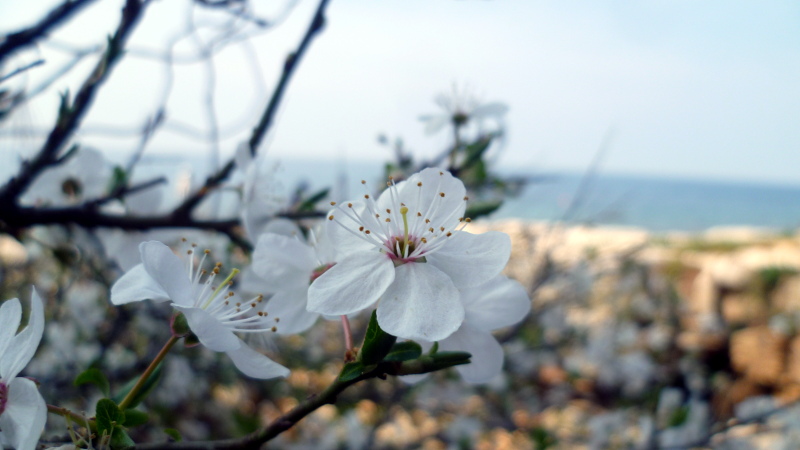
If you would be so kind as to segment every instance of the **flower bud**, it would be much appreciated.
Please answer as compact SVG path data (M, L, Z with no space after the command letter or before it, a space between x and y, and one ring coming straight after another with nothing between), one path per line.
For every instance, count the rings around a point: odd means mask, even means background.
M188 322L186 318L183 313L177 312L171 317L170 324L171 331L173 336L178 337L187 337L191 332Z

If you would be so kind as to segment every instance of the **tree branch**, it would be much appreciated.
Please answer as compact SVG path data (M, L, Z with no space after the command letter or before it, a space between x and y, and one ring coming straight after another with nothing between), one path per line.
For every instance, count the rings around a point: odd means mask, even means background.
M33 43L40 38L44 36L54 28L64 22L83 7L94 1L92 0L67 0L59 6L50 11L42 20L35 25L29 28L7 35L0 45L0 64L12 53L17 50Z
M108 77L111 69L119 59L126 41L142 13L144 4L138 0L126 0L122 13L122 19L114 35L109 38L108 48L90 75L81 87L71 105L66 93L62 99L62 105L55 126L51 131L44 145L33 160L25 162L17 175L9 180L0 190L0 209L9 209L12 204L16 203L18 197L45 168L56 163L58 154L68 140L79 126L82 118L89 108L98 89ZM77 0L71 4L81 2Z
M329 0L321 0L313 18L296 51L289 55L285 63L281 77L257 125L254 129L248 142L251 155L255 155L260 144L273 123L273 119L291 77L314 36L321 31L325 22L324 13ZM193 210L211 190L219 186L231 173L235 165L232 158L228 163L215 173L208 177L204 185L185 199L183 203L174 210L173 214L177 216L189 216Z
M338 378L327 388L321 393L310 397L288 412L279 417L267 426L240 438L215 441L177 442L140 444L131 447L132 450L152 450L159 449L182 450L243 450L256 448L278 436L324 405L335 404L338 396L349 387L362 381L374 378L384 379L388 375L405 375L426 373L442 369L443 368L431 359L423 358L403 363L391 362L382 362L374 369L348 381L342 381Z

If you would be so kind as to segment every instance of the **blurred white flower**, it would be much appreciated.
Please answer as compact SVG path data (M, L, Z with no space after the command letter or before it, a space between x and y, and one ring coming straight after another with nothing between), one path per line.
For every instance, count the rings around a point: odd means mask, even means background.
M419 118L425 125L425 133L430 135L438 132L449 124L462 126L472 121L478 123L490 119L500 122L508 110L508 106L499 102L480 103L472 96L465 92L460 92L456 89L450 94L439 94L434 101L445 111L438 114L424 115Z
M21 203L28 204L55 206L65 206L77 204L100 197L105 193L110 177L110 172L108 163L100 152L90 148L82 147L63 164L47 169L38 177L21 197Z
M469 364L456 366L463 379L469 383L486 383L502 371L504 358L503 349L491 333L492 331L518 323L526 317L531 307L531 301L521 283L501 275L478 287L460 290L461 296L466 312L464 321L457 331L439 342L439 349L443 351L465 351L473 354ZM423 377L415 375L401 378L406 381L415 382ZM420 343L426 351L433 346L432 342L421 341Z
M324 228L311 233L307 242L303 237L299 229L289 221L277 219L267 226L267 230L275 230L260 236L254 250L252 269L259 277L259 286L266 292L274 294L267 303L271 313L281 318L281 326L278 332L282 334L293 334L305 331L315 323L320 314L307 310L309 284L335 264L334 251L325 235Z
M288 201L280 182L276 179L277 164L268 165L264 157L253 158L247 146L242 144L236 151L236 164L243 177L241 216L242 223L249 238L254 241L258 236L264 232L265 227L274 217L277 213L286 208Z
M31 311L27 326L21 332L16 333L21 321L22 311L20 302L16 298L4 302L0 308L0 431L0 442L4 442L19 450L31 450L35 448L46 422L47 408L44 400L39 392L35 382L29 379L16 376L28 363L36 351L41 340L44 327L44 316L42 300L34 288L31 298Z
M428 168L395 185L392 181L376 202L369 194L364 195L366 203L342 203L328 215L330 225L328 232L339 258L337 263L312 283L308 293L308 310L333 315L349 314L365 309L380 299L377 311L378 322L386 332L402 338L438 341L452 334L462 324L465 312L457 289L478 286L500 273L510 257L510 238L504 233L492 231L477 236L462 230L469 220L463 217L467 200L463 183L447 172Z
M205 251L201 260L195 267L194 249L189 250L186 264L164 244L155 240L140 244L142 264L135 266L118 280L111 288L111 302L116 305L148 299L160 302L171 300L173 308L183 313L191 330L203 345L214 351L226 352L240 371L249 376L263 379L288 375L289 370L248 346L234 332L259 333L274 330L274 323L261 308L262 296L241 302L234 299L235 295L230 289L231 280L239 272L235 268L227 278L215 285L215 280L220 273L221 263L217 263L211 271L206 271L202 267L209 252Z

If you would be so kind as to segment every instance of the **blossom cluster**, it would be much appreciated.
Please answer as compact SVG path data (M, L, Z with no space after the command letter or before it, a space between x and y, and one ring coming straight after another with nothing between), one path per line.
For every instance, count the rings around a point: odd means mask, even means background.
M145 300L168 304L174 310L170 326L172 336L165 351L181 338L189 346L200 344L214 352L224 352L242 374L261 380L289 376L289 370L246 342L247 335L302 333L312 327L320 317L341 318L349 335L348 317L374 309L378 327L393 339L418 341L422 349L467 352L472 358L456 367L467 382L483 384L502 371L503 350L490 332L518 322L530 311L530 300L522 285L500 274L509 259L511 247L509 236L499 232L472 234L465 229L471 221L465 215L468 198L463 183L446 171L430 168L397 183L393 179L376 199L368 191L357 201L337 203L317 226L305 230L289 220L258 216L259 197L247 194L242 214L250 239L256 242L250 268L230 269L212 259L213 252L184 239L177 250L159 241L147 240L138 244L139 263L119 263L129 268L110 288L110 302L117 306ZM47 409L34 381L17 376L35 354L44 329L44 307L35 289L31 298L31 311L27 326L17 334L22 315L18 299L5 301L0 308L0 445L26 450L35 447L44 427ZM252 192L257 175L252 167L245 180L245 192ZM121 412L130 406L136 387L118 405ZM412 383L425 375L405 375L404 380ZM106 431L113 439L117 424ZM148 371L141 376L140 384L148 379ZM162 360L158 359L150 365L153 370ZM141 233L133 239L146 239Z

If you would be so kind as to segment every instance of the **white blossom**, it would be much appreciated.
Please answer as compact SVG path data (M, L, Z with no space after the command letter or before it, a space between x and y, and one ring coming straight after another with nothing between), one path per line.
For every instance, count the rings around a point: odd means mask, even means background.
M510 257L510 240L507 234L492 231L478 235L462 231L469 221L464 215L467 199L463 183L447 172L429 168L411 176L408 180L396 184L392 182L376 201L368 194L364 195L365 202L342 203L329 214L329 234L339 257L337 263L313 282L309 289L308 310L333 315L349 314L365 309L381 298L377 310L378 322L385 331L398 337L436 341L451 335L463 322L464 310L458 289L477 286L499 274Z
M273 294L268 303L271 313L281 317L281 326L278 333L293 334L302 332L313 326L320 314L307 310L309 284L335 264L334 251L325 235L324 229L310 232L309 240L304 239L299 229L289 221L276 219L267 226L268 232L260 236L254 249L252 269L259 277L258 284L264 291Z
M464 321L454 333L439 342L439 349L443 351L464 351L472 354L471 363L454 367L468 383L486 383L502 371L504 359L503 349L491 332L517 323L524 319L530 311L531 303L526 291L519 282L500 275L478 287L460 290L466 312ZM405 381L414 382L424 377L413 375L402 377ZM419 341L426 351L432 347L433 342Z
M16 298L4 302L0 308L0 431L0 442L4 442L19 450L31 450L35 448L46 422L47 408L44 400L39 392L35 382L27 378L17 376L33 357L41 340L44 327L44 314L42 301L34 288L31 298L31 314L25 329L16 334L21 321L22 311L20 302Z
M289 370L249 347L235 333L259 333L273 330L277 323L262 310L262 296L247 300L238 300L230 289L231 280L239 271L235 269L221 283L217 278L221 273L221 263L217 263L211 271L202 268L209 252L205 251L201 260L195 266L194 247L190 249L185 263L164 244L155 240L140 244L141 263L126 273L111 287L111 302L116 305L149 299L160 302L171 300L171 306L185 315L191 330L203 345L212 350L227 353L238 369L248 376L263 379L288 375Z
M242 201L240 214L242 223L248 236L251 240L255 240L259 235L266 231L265 228L278 212L287 207L288 201L283 188L276 176L278 165L274 163L270 165L263 156L252 157L248 145L242 145L236 151L236 162L237 168L243 177L242 188Z
M489 119L500 122L508 110L508 106L499 102L480 103L472 96L465 92L460 92L456 89L450 94L439 94L434 101L445 111L441 113L420 116L420 120L425 123L425 133L431 135L437 133L449 124L464 125L471 121L479 122Z
M110 172L108 163L100 152L90 148L82 147L64 163L46 170L38 177L24 194L21 199L22 203L52 206L65 206L77 204L102 196L107 188Z

